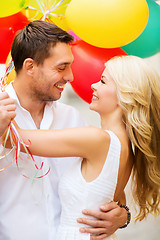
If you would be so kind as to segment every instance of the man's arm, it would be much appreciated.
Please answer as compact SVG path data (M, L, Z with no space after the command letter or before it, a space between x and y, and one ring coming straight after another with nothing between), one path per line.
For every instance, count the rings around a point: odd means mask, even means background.
M100 207L100 211L87 210L83 210L83 214L87 216L91 216L97 219L93 220L86 217L87 218L80 218L76 220L80 223L86 224L90 227L86 227L80 228L80 232L84 232L89 233L94 236L91 236L91 240L101 240L113 234L116 230L124 225L127 221L128 215L127 210L121 207L115 202L110 202ZM125 204L125 201L121 201L120 204Z
M16 107L16 106L13 99L12 100L6 92L0 92L0 136L2 136L8 126L10 122L16 115L15 111Z

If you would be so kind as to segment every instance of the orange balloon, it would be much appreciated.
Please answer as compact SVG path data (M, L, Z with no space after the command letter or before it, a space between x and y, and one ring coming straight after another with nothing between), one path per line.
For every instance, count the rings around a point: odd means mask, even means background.
M16 73L14 69L8 74L6 81L7 85L12 81L15 79L16 75ZM11 57L11 51L8 55L8 56L5 64L7 69L8 65L12 58Z

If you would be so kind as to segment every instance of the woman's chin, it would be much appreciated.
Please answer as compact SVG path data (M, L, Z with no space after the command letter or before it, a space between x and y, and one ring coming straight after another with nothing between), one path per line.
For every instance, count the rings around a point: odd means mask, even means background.
M95 107L93 102L92 101L89 105L89 109L93 111L96 111Z

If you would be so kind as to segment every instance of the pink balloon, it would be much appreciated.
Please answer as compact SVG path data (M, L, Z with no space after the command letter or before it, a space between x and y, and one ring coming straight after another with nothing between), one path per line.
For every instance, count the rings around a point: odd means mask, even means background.
M71 30L69 30L68 33L74 37L74 42L80 40L80 38Z

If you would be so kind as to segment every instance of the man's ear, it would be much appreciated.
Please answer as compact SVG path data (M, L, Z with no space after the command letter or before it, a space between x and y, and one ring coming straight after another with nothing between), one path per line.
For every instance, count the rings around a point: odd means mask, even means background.
M31 58L26 58L23 63L23 70L24 70L28 73L26 74L32 75L33 74L34 66L34 60Z

